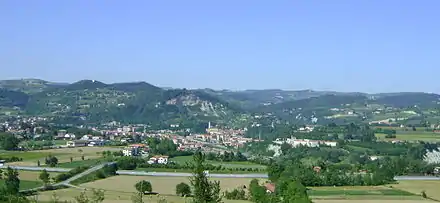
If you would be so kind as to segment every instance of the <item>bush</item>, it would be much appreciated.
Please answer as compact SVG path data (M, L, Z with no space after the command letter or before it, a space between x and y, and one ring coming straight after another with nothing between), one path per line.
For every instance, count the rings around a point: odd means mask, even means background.
M426 199L427 197L427 195L425 191L422 191L421 196L422 194L422 197Z
M51 166L49 167L54 167L58 164L58 160L55 156L49 155L50 156L46 157L45 162L45 164Z
M75 175L80 173L88 169L88 167L80 167L82 166L78 167L66 173L63 173L56 176L55 177L56 182L59 182L64 181L74 176Z
M4 157L6 158L0 157L0 160L5 160L5 162L18 162L23 160L24 159L17 157L14 156L10 157Z
M182 196L186 196L191 195L191 189L189 185L185 183L182 182L182 183L177 184L176 187L176 194Z
M246 200L246 192L242 189L234 189L234 190L230 192L226 191L225 192L225 197L226 199L235 200Z
M150 193L152 192L152 186L150 182L148 181L143 180L141 181L137 183L136 183L135 187L138 192L145 193L147 192Z
M385 138L396 138L396 135L394 134L389 134L385 135Z
M121 157L117 162L117 167L123 170L133 170L137 168L138 164L141 160L136 158L128 157Z

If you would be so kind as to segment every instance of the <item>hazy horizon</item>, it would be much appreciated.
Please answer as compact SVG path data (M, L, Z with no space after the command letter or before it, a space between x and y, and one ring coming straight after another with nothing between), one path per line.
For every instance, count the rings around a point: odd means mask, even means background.
M142 81L161 87L186 88L190 89L207 88L218 90L251 90L272 89L378 93L387 92L431 92L440 93L440 88L436 81L440 71L440 60L437 55L440 45L440 29L436 22L440 15L437 11L440 2L432 0L418 2L406 0L372 1L339 0L335 1L294 1L282 0L274 2L249 0L212 2L194 0L165 2L135 0L128 2L99 0L95 1L37 1L0 1L0 21L4 27L0 33L0 80L27 78L35 78L55 82L74 82L84 79L92 79L107 83Z

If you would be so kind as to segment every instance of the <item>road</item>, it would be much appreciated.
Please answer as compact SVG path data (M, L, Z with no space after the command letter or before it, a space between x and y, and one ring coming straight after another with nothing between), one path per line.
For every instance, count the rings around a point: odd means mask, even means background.
M152 172L136 171L120 170L116 172L119 175L126 175L147 176L160 176L179 177L189 177L193 175L190 173L167 172ZM222 178L268 178L267 174L214 174L211 173L207 176L211 177Z
M68 179L64 181L50 185L54 187L63 186L78 188L81 188L70 183L82 177L101 169L105 166L108 165L115 164L115 162L107 162L109 163L105 163L98 165L97 165L82 172L76 175L75 175ZM19 170L41 171L49 169L57 169L55 168L35 167L21 167L15 166L17 167L9 166L12 168ZM44 186L40 187L19 191L22 192L36 191L44 188ZM67 172L71 170L72 169L61 169L61 171L59 170L50 170L53 172ZM63 170L67 170L68 171L63 171Z
M118 170L116 173L120 175L125 175L148 176L158 176L181 177L188 177L193 175L190 173L165 172L154 172L136 171L122 170ZM268 178L268 174L216 174L210 173L209 175L210 177L225 178ZM109 163L104 163L93 167L83 172L72 177L65 181L55 184L56 185L66 185L75 180L89 174L102 168L106 165L114 164L114 161ZM39 171L46 170L50 172L67 172L73 169L59 168L33 167L14 166L9 166L14 169L21 170ZM440 180L440 177L430 176L396 176L394 180ZM2 166L1 168L7 168L8 166Z
M59 168L41 167L37 167L19 166L0 166L0 168L7 169L5 168L9 167L13 169L20 170L37 171L41 171L45 170L49 172L68 172L73 169L63 168Z
M65 185L67 186L70 185L71 182L89 174L101 169L105 166L107 165L111 165L117 163L115 162L109 162L105 163L102 164L98 165L97 165L82 172L62 182L61 182L54 184L54 186Z
M190 173L186 173L164 172L153 172L135 171L120 170L116 173L122 175L127 175L148 176L159 176L180 177L189 177L193 175ZM268 178L268 174L211 174L210 172L209 177L222 178ZM440 177L430 176L397 176L393 179L398 180L440 180Z

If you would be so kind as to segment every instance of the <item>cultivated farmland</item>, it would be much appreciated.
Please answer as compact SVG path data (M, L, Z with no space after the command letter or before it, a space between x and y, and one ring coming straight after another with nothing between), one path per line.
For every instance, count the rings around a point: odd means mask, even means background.
M121 150L120 148L106 147L82 147L78 148L64 148L44 150L26 151L27 152L21 151L6 151L1 153L1 157L10 157L14 156L19 157L24 160L20 162L9 163L9 165L24 166L36 166L39 159L42 165L43 164L46 156L51 155L58 157L59 163L71 162L70 161L71 156L74 161L81 160L81 156L84 155L85 159L94 159L102 157L99 153L105 151L117 151Z
M129 192L136 192L134 185L141 180L145 180L150 181L153 187L153 191L159 193L163 195L175 195L175 186L182 182L189 184L189 180L188 177L166 177L144 176L121 176L115 176L105 179L81 185L81 187L90 188L102 189L110 191ZM216 181L220 181L220 185L223 190L231 190L244 185L248 186L252 178L210 178L210 180Z

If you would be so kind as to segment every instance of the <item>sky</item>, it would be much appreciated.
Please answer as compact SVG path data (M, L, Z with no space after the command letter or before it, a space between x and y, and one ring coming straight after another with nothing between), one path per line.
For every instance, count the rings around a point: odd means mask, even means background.
M144 81L162 87L230 89L234 90L253 89L279 89L298 90L305 89L368 92L422 91L440 93L440 34L440 1L436 0L276 0L223 0L219 1L173 0L154 1L138 0L79 0L71 1L49 0L1 0L0 5L0 79L36 78L57 82L73 82L84 79L93 79L108 83L119 82Z

